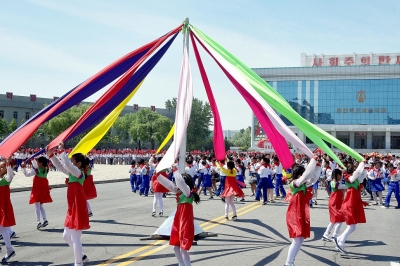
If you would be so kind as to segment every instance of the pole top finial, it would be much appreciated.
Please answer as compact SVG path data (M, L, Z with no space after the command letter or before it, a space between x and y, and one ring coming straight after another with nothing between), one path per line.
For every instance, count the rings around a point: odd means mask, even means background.
M189 18L188 17L184 17L184 23L189 23Z

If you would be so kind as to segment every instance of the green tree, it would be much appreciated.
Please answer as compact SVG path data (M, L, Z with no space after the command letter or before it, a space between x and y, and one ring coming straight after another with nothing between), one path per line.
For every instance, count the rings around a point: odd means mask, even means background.
M134 119L129 130L129 135L132 141L137 143L140 150L142 141L151 143L151 148L154 149L156 142L161 143L165 138L170 130L172 126L171 120L164 116L150 110L151 109L143 108L133 115Z
M0 134L1 138L5 137L9 132L9 126L7 120L5 118L1 118L0 121Z
M213 123L212 122L213 117L212 112L210 106L208 102L203 103L202 101L196 98L193 98L192 108L189 123L187 129L187 150L196 150L205 149L209 141L209 137L211 132L209 128ZM177 99L176 97L171 100L167 100L165 103L165 107L168 108L176 109Z
M48 139L53 139L56 137L77 121L90 106L90 105L86 104L82 104L78 106L74 106L53 118L49 121L43 124L43 131ZM84 134L84 133L75 138L80 139Z
M136 119L136 115L132 113L129 113L122 116L118 117L113 126L113 128L115 131L115 136L118 141L119 142L129 140L130 135L129 134L130 129L133 124L135 123Z
M232 144L232 146L239 147L250 147L251 145L251 127L249 127L245 129L242 129L238 132L233 135L230 141Z
M17 122L15 118L13 118L10 123L9 126L9 132L12 132L16 130L17 128Z

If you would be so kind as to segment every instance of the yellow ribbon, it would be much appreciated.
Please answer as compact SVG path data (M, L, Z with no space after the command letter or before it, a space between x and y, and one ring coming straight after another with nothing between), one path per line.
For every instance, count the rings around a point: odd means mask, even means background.
M142 80L140 84L129 94L127 98L118 105L108 116L103 119L103 121L94 128L87 134L82 138L69 155L69 157L76 153L86 154L91 151L103 137L111 127L119 116L122 111L126 105L138 90L142 84L144 80Z
M159 147L156 152L157 154L160 153L160 152L169 141L172 137L174 135L175 123L174 123L170 131L167 136L164 140Z

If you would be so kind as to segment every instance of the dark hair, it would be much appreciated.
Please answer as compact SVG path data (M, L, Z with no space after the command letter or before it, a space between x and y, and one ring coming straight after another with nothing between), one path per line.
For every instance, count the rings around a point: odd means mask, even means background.
M85 156L81 153L77 153L72 156L72 157L77 163L81 163L81 169L85 169L86 167L86 160Z
M353 174L355 170L355 166L351 164L347 167L346 172L350 175L352 175Z
M391 163L390 163L386 166L389 167L393 167L394 169L394 165Z
M337 178L338 175L342 176L340 175L342 175L342 171L339 169L334 169L332 172L332 179L335 179L333 180L338 181Z
M136 164L135 160L132 160L131 163L131 165L135 165Z
M157 160L158 164L162 159L162 157L158 157Z
M85 162L86 166L90 166L90 159L87 157L85 157Z
M140 159L139 162L139 164L144 164L145 162L145 160L144 159Z
M193 178L189 175L185 173L181 175L183 176L182 177L187 185L188 185L191 191L191 194L194 196L194 201L196 204L200 203L200 198L198 194L196 192L192 192L194 189L194 187Z
M294 180L298 179L298 177L302 175L305 171L305 169L302 165L294 164L292 167L293 171L292 178Z
M261 159L267 164L270 164L270 159L266 157L262 157Z
M48 159L42 156L40 157L39 157L37 161L42 164L43 167L47 168L48 166Z
M229 161L228 163L227 161L227 166L228 170L233 170L235 167L235 165L233 161Z

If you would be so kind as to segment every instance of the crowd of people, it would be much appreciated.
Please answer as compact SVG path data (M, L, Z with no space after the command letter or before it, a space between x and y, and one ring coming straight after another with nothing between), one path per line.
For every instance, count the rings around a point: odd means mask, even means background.
M393 193L397 202L394 209L400 209L399 183L400 179L400 156L371 153L363 155L364 160L360 163L343 153L337 154L344 168L320 151L315 151L313 159L300 154L295 154L295 164L289 169L284 169L276 155L259 152L232 152L228 151L224 160L217 160L212 152L191 151L186 154L184 174L177 171L179 163L178 159L167 169L156 172L157 167L163 156L152 151L124 150L94 150L86 156L79 154L68 157L72 149L64 149L62 142L58 149L48 150L43 154L31 159L35 150L21 149L0 163L0 187L1 193L0 210L0 232L6 246L6 254L2 261L6 262L16 254L10 240L15 234L11 228L15 222L10 196L9 186L14 176L14 172L21 168L24 176L33 176L33 184L29 204L34 204L38 230L49 224L43 204L52 202L47 176L51 169L56 169L66 175L68 209L64 225L63 238L74 251L75 265L81 265L89 259L83 252L81 240L82 231L90 228L89 222L92 212L88 200L95 198L97 194L91 170L97 164L116 164L129 165L130 185L132 192L145 197L154 196L151 216L163 216L164 210L163 198L169 193L176 193L177 207L170 238L179 265L191 265L189 253L194 236L194 215L193 202L199 203L202 195L212 199L217 198L225 203L224 215L226 219L237 220L235 200L245 201L245 194L242 189L249 185L251 192L250 199L264 205L273 204L280 199L289 203L286 218L289 235L293 240L288 252L286 265L292 266L304 240L310 236L310 217L309 208L318 204L319 190L324 189L329 200L329 223L321 240L333 242L339 252L346 254L345 245L346 241L359 223L366 223L364 207L370 205L380 205L384 209L389 209ZM341 234L340 230L343 222L348 226ZM370 195L370 202L364 202L362 197ZM234 215L229 217L230 209ZM387 191L384 198L383 191Z

